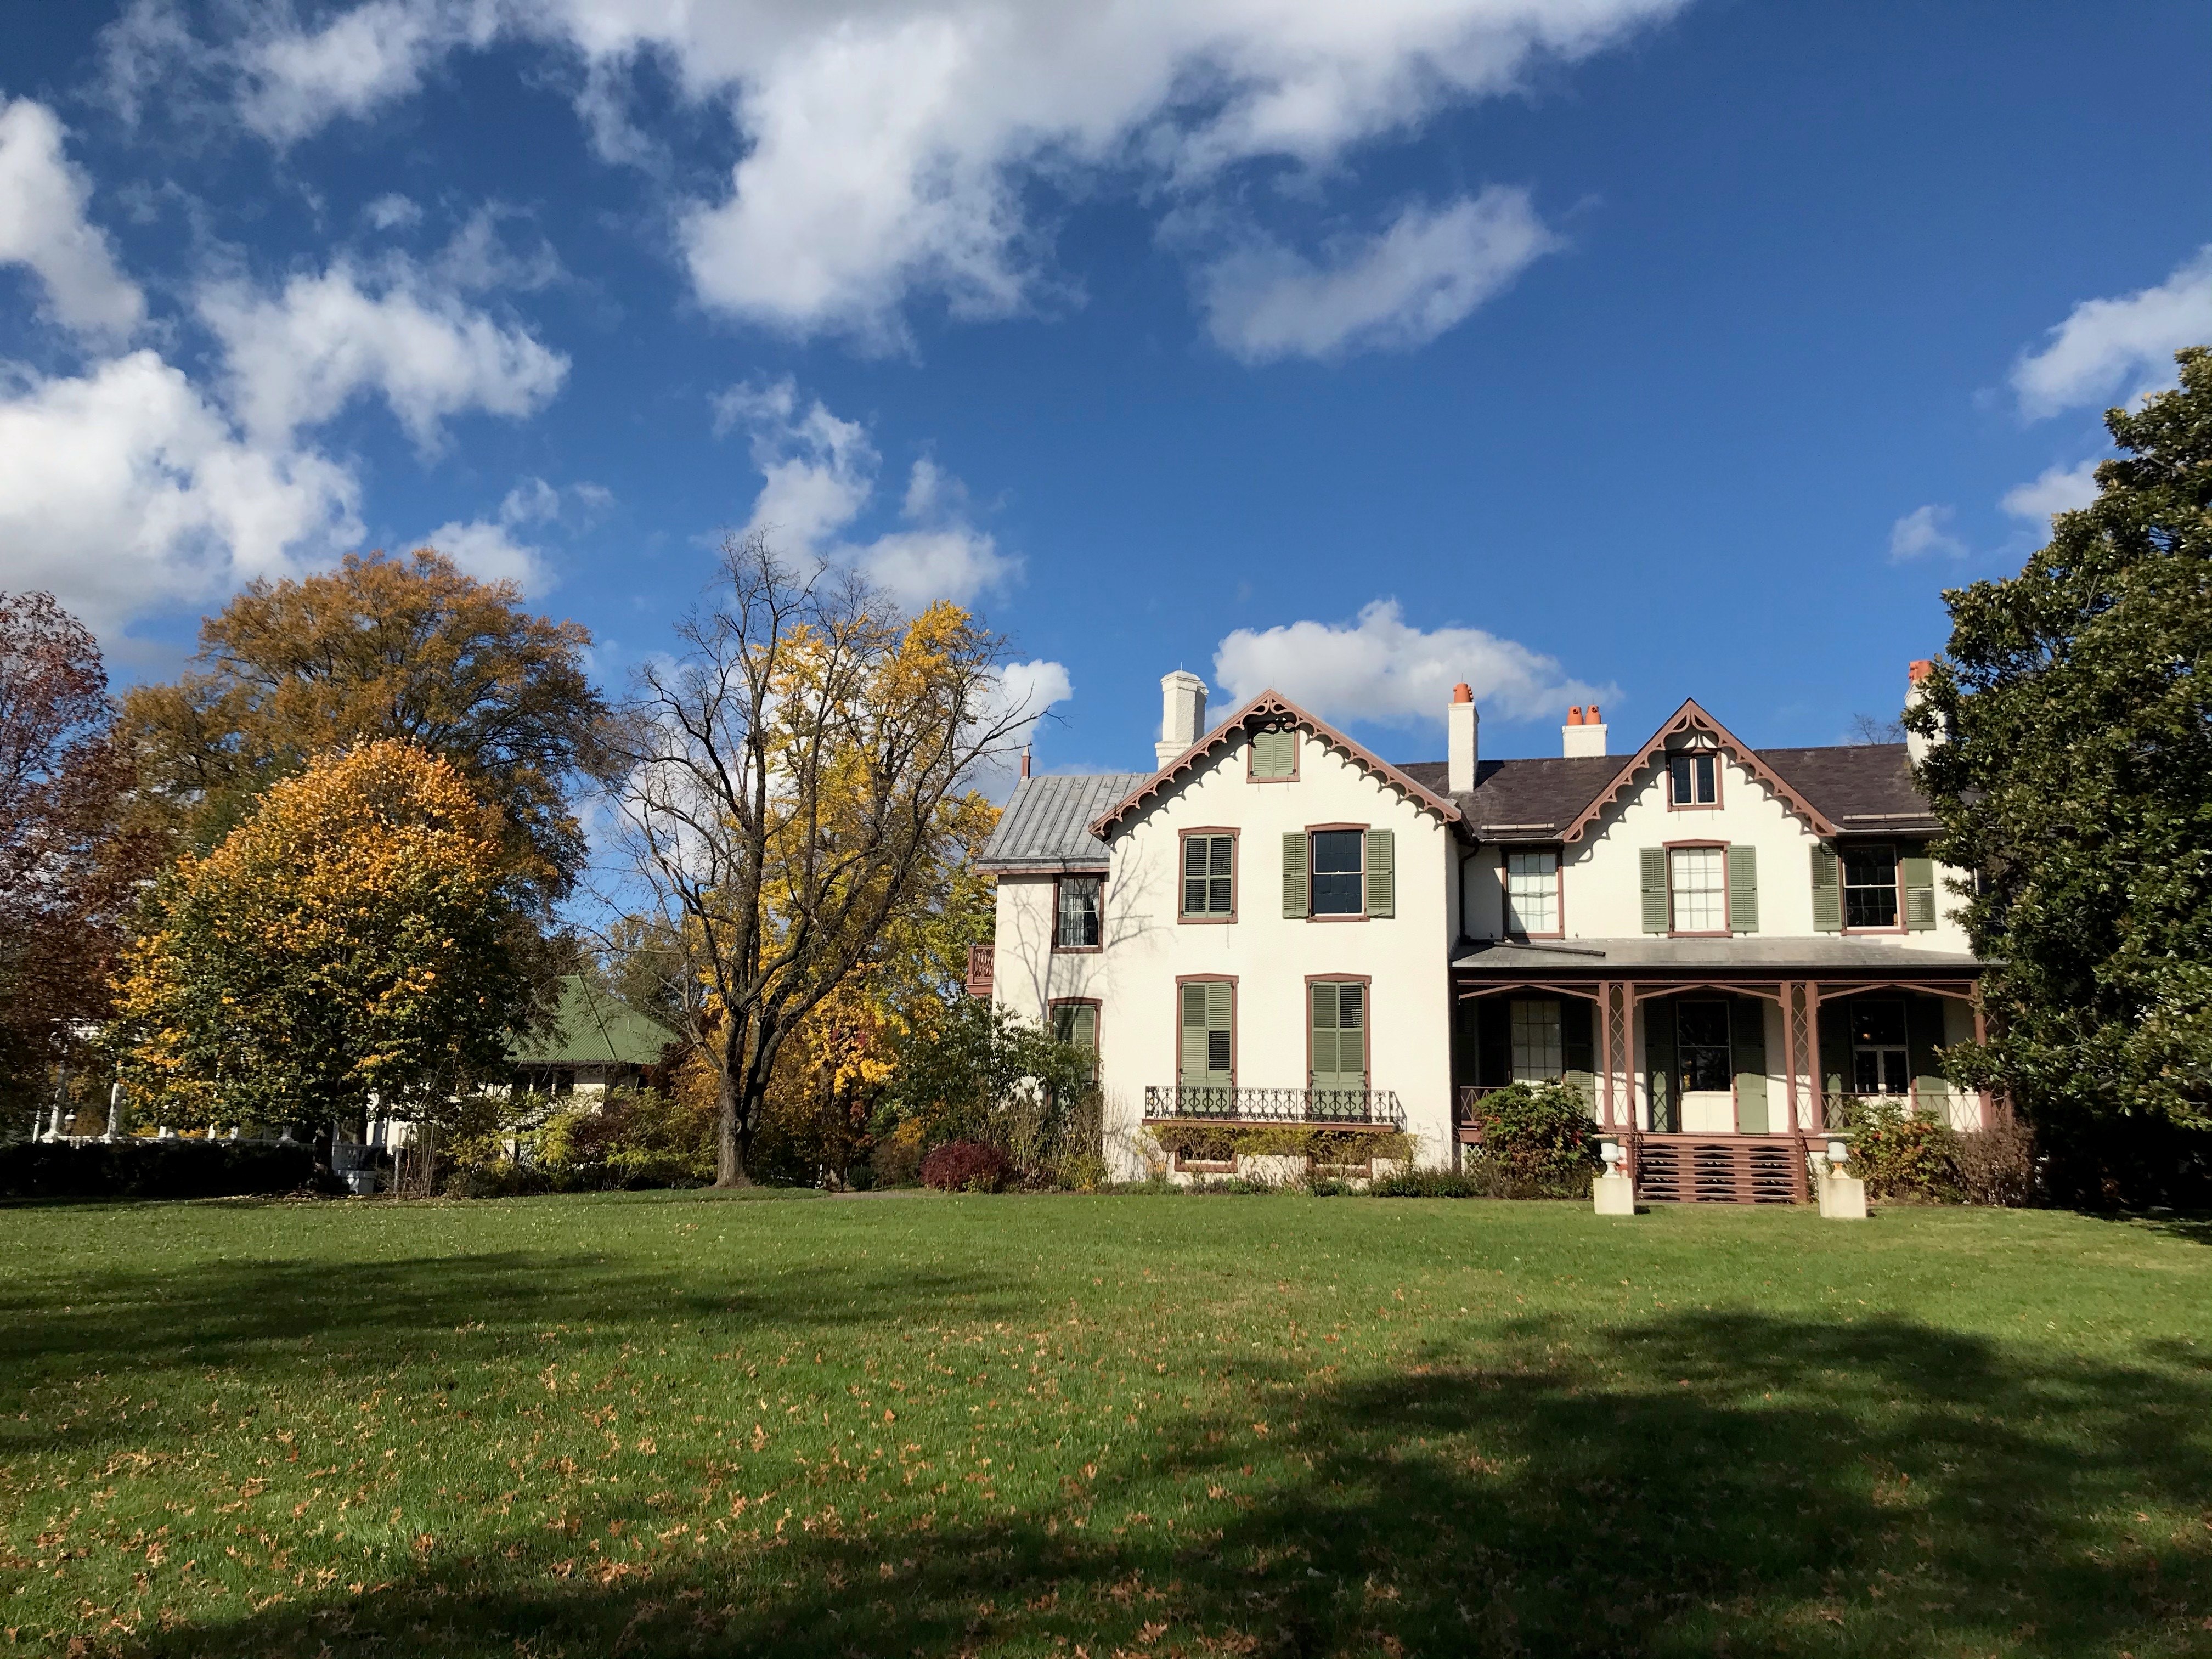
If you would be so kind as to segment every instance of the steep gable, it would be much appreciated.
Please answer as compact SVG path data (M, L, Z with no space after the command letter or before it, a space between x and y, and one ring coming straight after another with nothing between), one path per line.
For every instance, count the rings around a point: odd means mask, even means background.
M1838 827L1799 790L1692 700L1687 700L1613 775L1564 828L1559 839L1571 843L1580 839L1608 807L1632 793L1648 769L1664 761L1671 738L1698 732L1712 739L1716 748L1741 765L1818 835L1833 836Z

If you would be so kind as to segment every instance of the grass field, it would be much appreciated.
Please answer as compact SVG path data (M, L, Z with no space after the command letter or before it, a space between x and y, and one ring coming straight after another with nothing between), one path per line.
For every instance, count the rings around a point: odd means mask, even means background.
M2212 1652L2212 1232L2048 1213L1893 1210L1860 1227L1796 1212L1687 1207L1607 1222L1577 1206L1226 1197L720 1198L668 1194L453 1205L216 1203L0 1210L0 1622L8 1642L80 1653L394 1655L1446 1653L2152 1655Z

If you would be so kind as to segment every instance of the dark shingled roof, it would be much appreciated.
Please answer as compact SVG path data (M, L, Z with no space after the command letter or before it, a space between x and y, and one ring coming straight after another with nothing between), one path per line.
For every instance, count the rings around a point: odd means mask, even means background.
M1755 750L1759 758L1844 831L1936 827L1928 805L1912 783L1904 744L1869 744ZM1453 797L1474 836L1492 841L1554 839L1619 773L1629 757L1607 757L1539 758L1481 762L1474 791ZM1445 762L1402 763L1398 769L1440 794L1445 790Z
M1034 776L1019 781L980 859L980 867L995 872L1055 872L1070 869L1104 869L1109 861L1106 844L1091 833L1090 824L1152 777L1149 773Z

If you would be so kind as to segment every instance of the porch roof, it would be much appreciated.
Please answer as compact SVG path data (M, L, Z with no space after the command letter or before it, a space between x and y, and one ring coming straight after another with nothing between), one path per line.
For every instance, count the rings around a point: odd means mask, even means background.
M1985 965L1972 955L1914 948L1881 939L1863 937L1690 939L1645 936L1532 942L1461 940L1453 953L1453 969L1464 981L1551 979L1592 980L1692 977L1701 980L1867 979L1883 981L1972 980Z

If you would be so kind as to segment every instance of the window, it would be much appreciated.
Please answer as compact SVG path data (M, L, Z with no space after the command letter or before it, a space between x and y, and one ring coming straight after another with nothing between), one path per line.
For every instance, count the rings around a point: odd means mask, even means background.
M1729 1006L1720 1001L1685 1001L1677 1006L1678 1061L1683 1093L1729 1091L1733 1083Z
M1095 1085L1097 1080L1098 1004L1089 1001L1063 1001L1053 1003L1050 1009L1052 1034L1058 1040L1088 1051L1090 1063L1087 1080Z
M1722 933L1727 931L1725 852L1724 848L1674 848L1669 855L1672 931L1678 933Z
M1522 936L1559 932L1559 854L1551 850L1508 852L1507 856L1507 932Z
M1100 946L1103 878L1092 877L1068 877L1059 881L1054 948L1061 950L1096 949Z
M1717 804L1717 757L1710 753L1677 754L1669 760L1670 803L1674 807L1713 805Z
M1224 980L1182 982L1179 987L1180 1082L1185 1086L1229 1085L1233 1074L1233 982Z
M1316 915L1357 915L1364 913L1364 833L1358 830L1323 830L1312 833L1312 913Z
M1563 1055L1561 1006L1557 1000L1511 1000L1509 1004L1512 1081L1556 1081L1562 1076Z
M1905 1011L1903 1002L1888 1000L1852 1002L1849 1011L1854 1093L1867 1095L1906 1095L1911 1089Z
M1898 926L1897 859L1894 848L1886 844L1845 845L1840 851L1843 872L1845 927L1852 929L1890 929Z
M1224 834L1206 834L1184 836L1182 915L1186 917L1226 920L1234 916L1234 836Z
M1318 982L1310 985L1310 1086L1320 1090L1364 1091L1367 1087L1367 987L1364 982Z
M1261 730L1252 736L1249 760L1249 777L1255 781L1289 781L1297 776L1298 752L1298 735L1295 728Z

